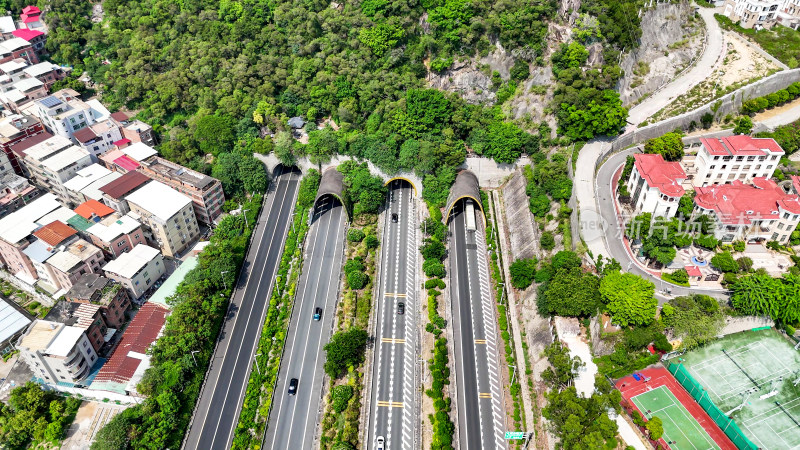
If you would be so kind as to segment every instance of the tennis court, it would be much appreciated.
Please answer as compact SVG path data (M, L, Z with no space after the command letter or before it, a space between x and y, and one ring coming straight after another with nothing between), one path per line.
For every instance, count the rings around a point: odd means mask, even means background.
M754 444L763 449L800 449L800 358L800 354L787 339L774 329L741 332L727 336L699 349L694 350L670 361L679 364L702 386L709 398L723 414L731 418Z
M686 450L691 449L704 450L720 448L676 398L667 387L663 385L630 398L632 401L648 420L654 416L658 417L662 420L664 432L663 439L672 450Z

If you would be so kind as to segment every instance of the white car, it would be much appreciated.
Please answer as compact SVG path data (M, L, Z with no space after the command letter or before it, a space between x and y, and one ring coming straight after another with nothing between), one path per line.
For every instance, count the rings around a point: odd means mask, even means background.
M385 446L384 448L385 438L382 436L378 436L376 439L376 445L375 450L384 450Z

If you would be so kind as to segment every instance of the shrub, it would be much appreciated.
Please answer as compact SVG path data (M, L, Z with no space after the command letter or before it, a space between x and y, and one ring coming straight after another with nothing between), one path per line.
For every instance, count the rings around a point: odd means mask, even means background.
M751 271L753 266L753 262L751 258L747 257L741 257L736 260L736 261L738 265L740 273L741 272L747 272Z
M738 278L736 274L732 272L726 272L723 277L721 284L726 285L724 286L729 286L736 283L738 280Z
M350 242L360 242L365 238L365 234L361 229L355 228L351 228L348 232L348 233L347 237Z
M736 125L733 131L734 134L750 134L753 127L753 123L751 118L747 116L742 116L737 120Z
M667 352L672 350L672 346L669 342L664 334L658 334L655 339L653 343L656 350L663 352Z
M423 261L423 270L426 276L429 277L443 278L446 274L444 266L441 262L433 259Z
M739 266L730 253L726 251L718 253L711 259L711 264L718 269L723 272L737 273L739 269Z
M332 406L335 411L340 413L346 409L348 402L353 395L353 388L348 385L340 385L333 388L331 394L332 402Z
M444 245L438 240L431 238L426 238L423 244L420 248L420 252L425 260L432 260L443 261L446 254L446 249Z
M795 334L796 330L792 325L786 324L785 326L785 330L788 335L792 336Z
M366 331L358 328L352 328L348 330L335 333L331 338L331 341L323 348L326 352L325 372L330 376L335 378L345 371L348 366L354 366L360 363L363 358L363 354L367 341L368 335Z
M649 433L650 439L656 441L662 437L663 433L663 425L661 420L658 416L653 416L645 425Z
M366 273L359 271L352 271L346 274L347 283L350 289L357 290L363 289L369 281L369 277Z
M546 231L541 234L540 243L542 248L548 251L552 250L555 246L555 240L553 234L550 232Z
M701 235L695 238L694 241L695 245L702 247L709 250L714 250L719 244L719 242L714 236L709 234L710 235Z
M519 259L513 262L509 268L511 279L511 283L514 288L521 289L525 289L531 285L534 279L536 272L537 261L534 257L530 259Z
M434 279L430 279L425 282L425 289L432 289L436 288L440 289L444 289L446 286L443 280L435 278Z
M733 249L737 252L741 252L745 251L746 246L745 242L740 240L741 241L736 241L732 243Z
M374 249L378 247L380 243L378 238L374 235L371 234L364 237L364 243L367 249Z

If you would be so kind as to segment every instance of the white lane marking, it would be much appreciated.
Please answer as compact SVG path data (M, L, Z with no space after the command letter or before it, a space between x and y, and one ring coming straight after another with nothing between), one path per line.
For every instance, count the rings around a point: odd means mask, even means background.
M389 375L389 399L394 402L394 375L395 359L397 351L396 346L392 346L390 350ZM399 269L396 267L399 260L400 248L400 228L398 223L395 243L398 244L395 248L394 261L395 270L393 283L392 287L394 292L398 292ZM392 436L392 424L393 408L389 408L387 415L387 420L386 447L390 447ZM392 316L392 328L391 335L393 339L397 339L397 323L399 319L399 315L394 310L396 304L393 300L392 308L389 312ZM403 196L399 196L398 212L402 213Z
M341 261L338 265L334 263L333 267L339 267L339 273L334 281L333 274L336 270L330 270L328 285L325 292L325 304L324 311L335 309L327 307L332 299L335 305L337 300L336 295L330 296L330 288L333 287L334 294L338 293L338 282L342 264ZM319 336L317 344L317 348L314 365L311 367L314 369L312 381L312 386L318 375L322 377L322 373L316 371L322 351L322 342L328 331L331 331L323 328ZM342 245L344 245L344 237L342 234L342 229L343 221L339 216L335 237L342 236ZM315 414L315 420L308 420L308 416L305 422L302 436L308 436L307 431L309 423L317 423L317 418ZM334 258L339 259L343 252L338 250L336 245L334 245ZM309 410L313 415L313 411L310 407L314 397L309 397ZM291 427L289 435L291 440ZM343 211L344 206L340 207ZM295 410L297 405L295 403Z
M472 325L472 343L475 359L476 375L475 373L477 391L474 395L479 396L481 391L480 378L478 375L480 365L478 364L477 357L478 351L475 334L475 316L476 314L474 310L475 302L472 301L471 291L471 287L470 285L468 297L470 305L470 318ZM481 448L486 448L484 440L483 425L479 425ZM482 412L481 401L477 400L478 410L479 424L482 417ZM472 279L470 264L467 262L468 280ZM469 236L465 223L464 232L465 237ZM469 261L469 248L467 248L467 258ZM478 302L480 302L481 298L477 298Z
M460 303L461 301L457 286L459 286L458 273L458 257L455 218L450 223L451 228L452 242L453 252L452 250L451 273L451 309L454 309L453 314L459 316L459 329L463 328L463 321L460 315ZM463 404L466 399L464 363L463 348L459 339L460 360L454 362L461 372L460 383L457 379L457 388L461 391L459 398ZM468 429L465 408L457 408L459 421L459 425L463 430L463 436L468 436Z
M219 408L220 414L215 429L214 437L212 439L210 448L212 448L218 434L219 427L222 419L222 411L224 411L225 406L229 397L228 393L230 392L231 384L230 382L226 388L226 393L223 399L222 405ZM234 372L241 359L239 356L241 355L242 347L246 339L242 339L239 345L234 363ZM261 283L265 276L263 276L267 266L265 258L256 288L256 293L258 292ZM273 230L271 237L269 246L266 254L267 257L272 249L273 242L275 242L275 235L278 229L277 225ZM282 213L286 198L289 191L289 185L283 195L277 217ZM255 309L256 303L254 300L251 304L251 308L245 325L245 329L250 322L253 310ZM240 290L242 296L239 300L243 299L252 276L248 276L244 289ZM221 363L224 364L229 354L228 350L230 345L230 339L229 339L225 349L225 354ZM268 292L271 292L274 284L275 278L274 276L269 278ZM239 321L240 315L236 315L236 320L231 329L231 335L234 335L234 330ZM226 444L230 441L231 437L236 427L234 424L227 436ZM247 367L251 367L254 353L253 351L248 359ZM237 399L237 403L241 397L245 387L248 384L246 380ZM208 414L206 414L201 426L201 432L205 428L205 424ZM294 174L290 172L287 182L287 184L293 180ZM259 246L263 239L266 229L266 223L262 231L262 238L259 242ZM238 423L239 407L234 413ZM291 209L294 204L295 197L293 194L292 198L293 200L289 207ZM279 248L285 242L285 238L279 241ZM254 262L258 259L258 251L252 261ZM215 390L220 378L218 378L214 386ZM262 306L262 318L264 314L264 309ZM273 206L274 204L275 196L273 196ZM234 302L230 302L229 309L233 303ZM211 405L209 402L209 412ZM277 194L277 186L276 188L276 196ZM213 399L213 393L212 395L212 401Z
M278 393L279 404L276 419L276 424L281 421L282 408L286 400L286 396L279 393L285 391L289 380L292 378L290 372L292 359L297 354L294 350L297 337L299 333L300 323L298 322L295 328L292 338L291 352L287 362L287 370L282 384L282 388ZM305 283L303 287L302 295L300 297L295 297L295 301L293 307L298 307L298 320L301 320L302 307L305 302L306 295L308 288L308 274L305 279ZM308 253L309 257L308 265L304 270L311 270L311 259L316 248L316 244L320 241L318 237L321 226L318 221L314 233L314 238L310 252ZM275 448L275 442L278 437L278 433L276 429L270 448ZM327 240L327 233L330 227L326 225L326 238L323 243ZM300 298L300 305L297 305L297 298ZM273 398L275 397L276 393L273 393ZM306 338L306 347L308 341Z

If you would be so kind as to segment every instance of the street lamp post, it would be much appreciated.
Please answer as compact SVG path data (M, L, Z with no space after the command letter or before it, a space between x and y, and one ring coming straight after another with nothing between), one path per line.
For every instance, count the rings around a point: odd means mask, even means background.
M230 271L220 271L222 279L226 292L227 290L227 284L225 280L224 275Z
M254 359L259 375L261 375L260 371L260 367L259 367L257 359L259 355L260 357L261 355L260 353L255 355L255 359Z
M192 357L194 362L194 365L197 366L197 364L196 360L194 356L194 354L200 352L196 350L194 351L192 351L191 354Z
M249 226L248 221L246 216L246 212L250 211L248 210L250 209L244 209L242 215L243 215L247 231L248 229L249 231Z

